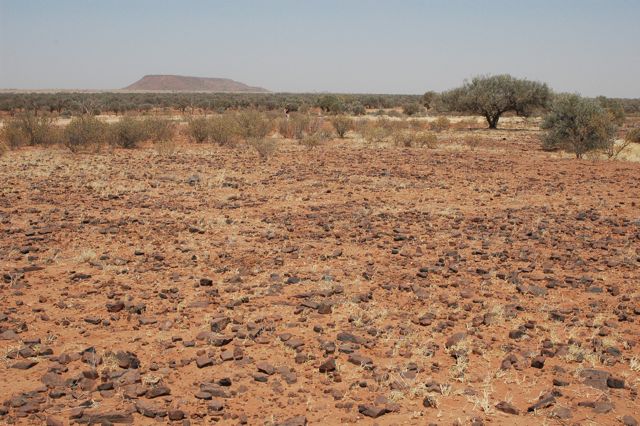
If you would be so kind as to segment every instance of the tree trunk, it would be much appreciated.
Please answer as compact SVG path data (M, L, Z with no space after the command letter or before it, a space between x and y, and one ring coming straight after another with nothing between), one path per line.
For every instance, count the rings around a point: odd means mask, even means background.
M497 115L493 116L487 117L487 120L489 124L489 129L497 129L497 125L500 117L500 115Z

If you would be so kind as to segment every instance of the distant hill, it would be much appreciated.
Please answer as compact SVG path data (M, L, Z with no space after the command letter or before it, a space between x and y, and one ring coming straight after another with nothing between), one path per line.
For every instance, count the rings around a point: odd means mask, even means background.
M270 92L262 87L253 87L230 79L222 78L212 78L196 77L173 75L147 75L139 80L123 89L124 90L157 91L179 91L202 92Z

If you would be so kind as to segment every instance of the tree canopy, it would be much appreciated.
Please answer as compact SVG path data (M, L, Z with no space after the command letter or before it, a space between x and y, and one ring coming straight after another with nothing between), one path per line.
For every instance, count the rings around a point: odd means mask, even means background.
M452 111L480 114L485 117L491 129L495 129L501 116L506 112L512 111L521 116L528 116L537 108L544 108L548 103L551 97L551 91L545 83L516 78L509 75L484 76L475 77L470 81L466 81L462 86L443 93L441 99L446 108Z

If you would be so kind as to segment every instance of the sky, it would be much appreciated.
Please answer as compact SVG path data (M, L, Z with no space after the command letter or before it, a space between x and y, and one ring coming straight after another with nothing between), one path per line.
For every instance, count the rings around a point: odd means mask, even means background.
M33 89L115 89L124 87L147 74L173 74L206 77L225 77L274 91L301 92L386 93L419 94L429 90L441 91L461 85L465 79L478 75L509 73L517 77L547 82L554 90L580 93L586 96L640 97L640 0L385 0L209 0L0 0L0 88Z

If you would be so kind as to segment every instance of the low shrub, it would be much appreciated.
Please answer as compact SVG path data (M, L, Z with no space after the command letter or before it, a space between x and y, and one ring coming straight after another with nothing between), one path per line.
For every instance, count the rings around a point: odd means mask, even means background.
M1 139L5 142L8 147L15 148L29 144L29 137L21 125L18 120L10 120L5 122L2 128L1 133Z
M240 129L236 120L230 115L226 114L214 117L209 122L209 140L222 146L231 146L235 144L240 134Z
M413 138L414 134L409 132L401 131L396 132L392 133L392 138L396 146L403 147L413 147Z
M420 104L416 103L408 103L403 106L403 113L409 116L412 116L417 114L421 112L422 111L422 107Z
M8 148L6 144L2 142L0 142L0 157L4 156L8 150Z
M61 131L54 123L51 117L42 115L38 116L31 112L27 112L19 115L15 118L5 123L3 130L3 138L9 146L13 148L26 145L34 146L39 145L51 145L61 142Z
M288 119L281 119L278 123L278 130L281 136L288 139L296 139L301 140L309 131L309 127L312 121L310 115L299 113L291 113Z
M438 138L436 134L431 132L418 132L414 134L414 142L416 146L431 149L437 148Z
M247 144L256 150L261 160L264 161L273 155L277 150L277 144L275 140L270 138L262 137L264 138L251 138L247 140Z
M337 134L340 138L344 138L349 130L353 129L353 120L348 117L340 115L332 118L331 122Z
M252 110L248 110L237 114L236 119L239 126L239 132L246 140L253 139L263 139L267 137L272 130L272 122L263 114L258 111Z
M431 130L435 131L436 132L441 132L449 129L451 125L450 121L447 117L441 116L434 120L431 124Z
M77 117L73 118L64 130L64 145L73 152L77 152L90 149L97 150L107 141L107 136L108 126L104 123L93 116L87 115Z
M474 151L480 146L480 142L481 142L479 138L472 136L468 136L463 140L463 144L472 151Z
M187 125L187 134L194 142L199 143L203 143L208 141L209 137L209 123L207 119L203 117L198 117L189 119Z
M148 139L154 142L154 143L172 140L175 136L176 126L172 120L152 117L148 117L142 122Z
M310 135L306 135L301 141L300 143L308 149L312 149L320 146L327 142L330 138L330 134L323 130L317 132Z
M125 117L109 126L111 143L116 146L128 149L136 148L140 142L150 139L148 129L142 121L129 117Z
M640 128L634 128L628 132L625 138L625 140L626 140L632 143L639 143L640 145Z

